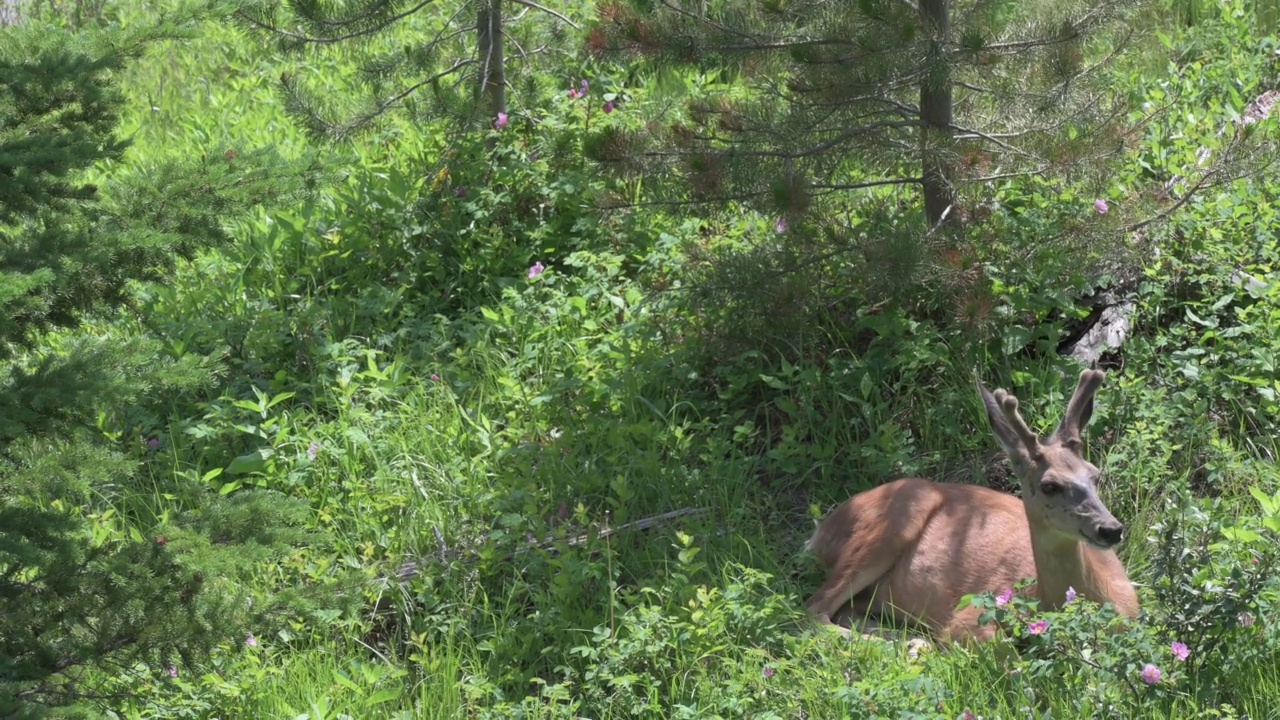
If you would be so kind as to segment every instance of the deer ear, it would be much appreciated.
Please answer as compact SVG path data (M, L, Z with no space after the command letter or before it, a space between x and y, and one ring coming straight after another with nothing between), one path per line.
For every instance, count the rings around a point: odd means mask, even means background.
M985 409L989 425L1004 453L1016 464L1026 464L1032 460L1033 447L1029 446L1026 435L1011 422L1011 415L1016 418L1017 400L1002 390L998 390L994 393L988 390L981 380L977 380L977 387ZM1012 413L1005 408L1012 405Z

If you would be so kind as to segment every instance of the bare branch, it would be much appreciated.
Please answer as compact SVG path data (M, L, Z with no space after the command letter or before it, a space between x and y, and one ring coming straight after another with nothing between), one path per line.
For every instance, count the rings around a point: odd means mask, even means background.
M435 0L423 0L416 5L387 19L380 24L372 27L338 36L318 37L309 36L286 30L264 23L242 9L235 11L235 15L251 25L274 34L280 35L299 42L314 44L330 44L374 34L430 5Z
M531 0L512 0L512 2L534 9L538 10L553 16L571 27L575 30L581 30L580 26L566 16L555 10L544 6Z
M834 191L864 189L875 187L896 185L923 184L923 177L908 177L906 178L896 178L867 181L857 183L839 184L812 184L808 187L815 189L830 190Z
M701 515L709 512L709 508L699 508L691 507L665 513L655 516L641 519L615 527L600 526L593 537L600 539L631 530L646 530L659 524L683 517ZM594 535L589 532L574 537L566 538L560 541L553 537L549 537L542 542L534 543L516 551L517 553L535 549L551 549L559 542L563 542L567 547L574 547L587 543ZM395 574L396 579L406 582L419 574L423 561L410 560L401 564ZM457 556L461 551L453 551L452 555ZM449 556L442 556L440 560L447 560Z

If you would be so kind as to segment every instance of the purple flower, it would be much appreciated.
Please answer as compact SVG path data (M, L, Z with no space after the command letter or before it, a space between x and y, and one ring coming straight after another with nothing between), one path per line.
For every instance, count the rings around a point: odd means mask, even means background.
M465 187L458 187L454 195L459 198L463 198L467 196L467 191Z
M603 112L606 114L610 114L614 109L614 105L611 101L604 103L603 108Z
M1240 626L1247 628L1252 627L1255 623L1256 618L1252 613L1246 612L1240 612L1237 617Z
M1184 643L1176 641L1171 644L1171 651L1175 658L1181 661L1185 661L1189 655L1189 649Z
M773 667L766 665L763 669L763 674L766 679L771 678L775 675L776 671Z
M587 95L589 90L589 84L586 79L582 79L580 85L580 95L583 96Z
M577 89L571 88L568 92L568 97L572 100L580 99L581 95Z
M1160 669L1153 664L1149 663L1145 665L1140 674L1142 681L1149 685L1154 685L1160 682L1162 677L1162 673Z
M153 437L148 440L146 444L148 448L154 450L159 448L162 442L157 438Z
M965 709L961 715L962 720L977 720L977 716L969 709Z
M1093 206L1095 210L1098 214L1106 214L1109 209L1107 202L1103 199L1099 198L1094 201Z
M504 112L499 112L495 124L496 128L499 130L505 129L509 123L509 118L508 114Z
M788 220L784 217L780 217L777 221L775 225L775 229L776 233L783 234L787 232L788 228Z
M251 632L247 637L245 641L245 645L251 647L255 647L259 644L255 637Z
M178 670L176 666L170 665L167 671L169 677L174 678L178 678Z
M545 266L539 261L534 263L528 270L528 278L532 279L542 274L545 270Z
M435 373L434 372L431 376L431 380L434 382L439 382L440 378L439 374Z
M1077 593L1073 587L1069 586L1065 594L1066 603L1070 603L1077 599Z
M314 461L322 447L317 441L312 441L308 447L307 454L310 460Z
M1001 608L1005 607L1012 599L1013 593L1012 589L1006 589L996 597L995 604L996 602L996 607Z
M1037 620L1028 624L1027 629L1028 632L1033 635L1041 635L1048 629L1049 623L1045 620Z

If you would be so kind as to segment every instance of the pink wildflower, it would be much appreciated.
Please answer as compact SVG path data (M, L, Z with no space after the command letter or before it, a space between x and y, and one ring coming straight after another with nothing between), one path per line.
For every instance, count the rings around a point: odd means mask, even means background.
M1099 198L1094 201L1093 206L1095 210L1098 214L1106 214L1109 209L1107 202L1103 199Z
M996 597L995 604L996 602L996 607L1001 608L1005 607L1012 600L1013 594L1012 589L1006 589Z
M1027 629L1030 634L1035 635L1041 635L1048 629L1049 623L1045 620L1037 620L1028 624Z
M1156 666L1150 663L1145 665L1140 674L1142 681L1149 685L1154 685L1160 682L1162 678L1162 671Z
M777 671L773 667L766 665L763 669L763 674L766 679L774 677Z
M530 267L528 271L528 278L532 279L542 274L545 270L545 266L539 261Z
M247 637L245 641L245 645L251 647L255 647L259 644L255 637L251 632Z
M1185 661L1189 655L1189 649L1184 643L1176 641L1171 644L1171 651L1175 658L1181 661Z
M505 129L509 123L509 115L503 112L499 112L495 124L496 128L499 130Z
M177 678L179 674L175 665L170 665L167 671L169 677L173 678Z
M779 234L783 234L787 232L788 228L788 223L786 217L780 217L777 221L775 225L775 231Z
M1076 600L1077 594L1073 587L1069 586L1065 594L1066 602L1070 603Z
M611 102L606 102L603 106L603 112L606 114L610 114L614 109L614 104Z

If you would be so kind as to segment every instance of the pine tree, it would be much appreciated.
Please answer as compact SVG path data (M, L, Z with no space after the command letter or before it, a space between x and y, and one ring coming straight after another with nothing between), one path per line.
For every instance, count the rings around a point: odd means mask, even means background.
M241 642L247 626L286 608L287 595L261 598L253 608L245 602L244 572L298 543L315 539L301 529L306 507L275 494L249 493L222 498L147 465L156 450L114 442L97 423L100 412L161 402L166 394L208 387L215 369L206 358L171 358L155 338L104 335L82 326L128 307L130 281L161 279L175 259L224 240L219 217L269 198L306 194L319 178L317 168L272 162L270 153L216 153L96 187L83 180L88 167L121 159L128 145L115 134L122 98L117 73L153 39L183 33L183 20L134 32L96 31L72 32L29 20L0 32L0 717L36 717L47 709L132 692L138 676L194 663L218 643ZM133 501L157 492L183 498L181 505L165 510Z
M794 224L819 200L875 188L916 187L928 225L962 217L969 209L956 196L963 187L1023 174L1054 176L1099 171L1099 161L1120 149L1116 120L1123 118L1124 100L1097 81L1104 65L1126 47L1126 23L1144 0L1089 0L1030 4L1000 0L861 0L855 3L801 1L654 3L606 3L587 41L596 52L635 54L657 68L698 67L748 82L754 93L691 101L691 121L677 126L649 157L676 163L697 199L741 198ZM1087 56L1089 40L1099 42Z
M564 39L565 29L579 26L562 12L530 0L361 0L342 4L308 0L245 0L234 16L243 24L276 40L282 50L296 54L336 46L369 48L402 25L412 23L423 31L423 41L390 50L372 49L363 62L358 76L368 93L360 110L344 113L310 91L296 73L283 73L280 82L288 111L313 137L341 140L366 129L389 111L407 111L419 118L449 117L470 128L477 123L490 124L508 112L508 90L522 81L531 89L537 80L525 71L531 60L526 48L540 52Z

